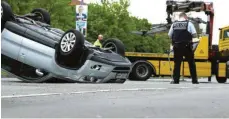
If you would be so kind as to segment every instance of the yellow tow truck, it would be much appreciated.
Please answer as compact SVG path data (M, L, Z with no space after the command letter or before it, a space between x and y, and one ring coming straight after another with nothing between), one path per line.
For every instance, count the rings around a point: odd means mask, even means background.
M168 16L174 12L184 12L195 11L197 12L204 11L208 17L208 21L206 22L207 26L206 34L199 37L198 45L195 51L195 57L197 72L198 77L208 77L208 80L211 81L212 74L216 76L216 80L220 83L225 83L229 77L229 26L224 27L220 29L220 34L219 45L212 45L213 17L214 19L213 3L207 3L199 1L189 1L185 2L171 1L167 1L167 9L168 17L167 19L171 26L171 22ZM161 53L150 53L130 52L126 52L125 55L132 63L132 71L129 76L129 80L138 80L145 81L149 79L153 75L154 77L165 76L171 76L172 74L174 62L173 61L173 54L170 55ZM190 77L190 73L188 63L184 60L181 66L181 74L185 77ZM166 26L167 27L160 31L167 31L165 30L171 27ZM148 31L149 34L155 33L157 32L152 31ZM168 59L168 56L171 60L171 63ZM158 32L158 28L155 30ZM148 34L145 31L144 34ZM172 68L170 71L170 67Z

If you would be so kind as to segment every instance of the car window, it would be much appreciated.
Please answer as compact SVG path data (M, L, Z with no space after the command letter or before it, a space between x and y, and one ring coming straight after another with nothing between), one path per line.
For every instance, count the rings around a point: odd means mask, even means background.
M229 29L227 30L225 30L224 33L224 38L229 38Z

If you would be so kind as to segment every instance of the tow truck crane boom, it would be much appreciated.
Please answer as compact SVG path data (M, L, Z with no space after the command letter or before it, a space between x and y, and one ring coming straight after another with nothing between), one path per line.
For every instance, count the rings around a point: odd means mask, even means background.
M134 31L131 33L144 36L148 35L151 36L154 34L162 32L165 32L169 30L173 22L172 23L171 15L176 12L186 12L184 13L191 12L205 12L208 18L206 22L199 18L193 18L189 17L189 20L199 23L202 23L207 24L206 27L206 34L210 36L208 37L209 43L209 51L210 55L209 55L211 58L212 41L213 23L214 15L213 2L194 1L190 1L188 0L184 1L168 0L166 1L166 5L167 19L166 17L167 23L165 24L154 25L149 31L145 30L138 32L140 31Z
M214 15L213 2L194 1L188 1L190 0L185 1L181 1L167 0L166 3L167 7L166 8L167 16L167 20L166 18L168 24L172 24L172 21L170 16L175 12L205 12L208 18L207 21L207 30L206 34L210 35L209 36L209 48L211 48L212 44L212 39L213 25Z

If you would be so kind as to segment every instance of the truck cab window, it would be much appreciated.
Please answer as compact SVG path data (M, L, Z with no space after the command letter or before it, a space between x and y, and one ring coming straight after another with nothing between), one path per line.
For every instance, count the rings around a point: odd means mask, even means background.
M225 30L224 33L224 39L227 38L229 38L229 29L227 30Z

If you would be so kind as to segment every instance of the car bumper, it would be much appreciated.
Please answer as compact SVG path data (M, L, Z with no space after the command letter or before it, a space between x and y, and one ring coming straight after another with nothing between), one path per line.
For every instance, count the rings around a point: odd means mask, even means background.
M129 62L121 62L117 63L107 64L90 60L87 60L81 68L77 70L70 70L61 68L62 70L60 70L56 73L55 73L54 77L58 78L63 79L74 82L80 82L96 83L105 83L110 81L111 80L127 79L131 70L131 61L130 63L128 59L127 61ZM92 78L97 79L97 81L95 82L93 80L89 80ZM56 67L54 70L56 70L60 68L59 66L58 66L59 68Z

